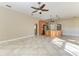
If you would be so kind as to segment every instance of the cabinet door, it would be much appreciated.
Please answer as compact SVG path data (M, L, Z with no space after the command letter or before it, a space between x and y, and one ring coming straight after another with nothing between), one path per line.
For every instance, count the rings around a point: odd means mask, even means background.
M61 24L57 24L57 30L62 30L62 25Z
M56 31L51 31L51 37L56 37Z

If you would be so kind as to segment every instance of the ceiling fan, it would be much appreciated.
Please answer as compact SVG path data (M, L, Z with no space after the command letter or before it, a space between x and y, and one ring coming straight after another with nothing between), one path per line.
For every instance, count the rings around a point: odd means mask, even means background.
M39 8L35 7L30 7L33 9L34 9L36 10L31 13L34 13L38 12L40 13L38 14L42 14L43 11L48 11L48 9L44 9L44 8L46 5L47 4L43 4L41 5L41 2L38 2L39 6L40 5L42 6L37 7ZM40 11L41 12L39 12L39 11Z

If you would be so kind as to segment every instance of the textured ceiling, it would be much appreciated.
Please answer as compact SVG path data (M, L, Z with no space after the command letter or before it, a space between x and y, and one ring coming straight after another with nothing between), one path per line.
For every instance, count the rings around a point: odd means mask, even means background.
M44 3L47 5L44 7L50 10L48 12L44 12L40 15L39 13L32 14L34 15L31 14L34 9L31 8L31 6L33 6L38 7L38 6L37 2L2 2L4 3L0 3L0 6L7 8L9 7L4 6L7 4L12 6L13 7L8 9L19 11L18 12L24 13L36 18L41 19L49 19L50 18L50 14L52 18L56 18L56 14L57 15L61 18L66 18L75 17L79 17L79 3L77 2L42 2L42 5Z

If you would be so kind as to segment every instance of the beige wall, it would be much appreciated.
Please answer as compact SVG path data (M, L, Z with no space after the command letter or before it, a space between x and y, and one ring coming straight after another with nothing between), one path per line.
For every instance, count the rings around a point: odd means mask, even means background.
M31 17L21 13L14 11L4 8L0 7L0 42L2 40L6 40L20 37L24 36L33 35L34 33L34 27L35 19L34 19Z
M79 18L71 18L67 19L57 20L57 24L58 23L62 24L63 32L64 35L70 35L75 36L79 36Z

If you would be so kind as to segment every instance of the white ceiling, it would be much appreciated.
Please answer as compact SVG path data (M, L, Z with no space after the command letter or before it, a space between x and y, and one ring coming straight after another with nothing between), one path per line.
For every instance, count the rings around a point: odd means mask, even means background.
M38 6L37 2L2 2L4 3L0 3L0 6L7 8L9 7L4 6L7 4L12 6L13 7L9 9L15 10L26 14L27 14L36 18L43 19L49 19L51 14L52 16L52 18L56 18L56 14L57 15L61 18L66 18L75 17L79 17L79 2L41 2L46 4L46 7L44 7L50 10L46 12L44 12L40 15L39 13L35 13L34 15L31 14L34 9L31 8L31 6L33 6L37 7Z

